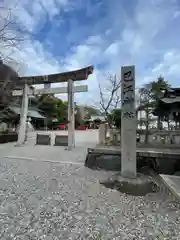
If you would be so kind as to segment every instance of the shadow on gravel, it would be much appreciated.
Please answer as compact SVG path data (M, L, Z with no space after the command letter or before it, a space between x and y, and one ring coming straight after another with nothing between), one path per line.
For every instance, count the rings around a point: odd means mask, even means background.
M158 183L154 180L152 176L146 174L138 173L136 179L126 179L120 176L119 174L114 176L106 181L99 182L107 188L113 189L126 194L136 196L144 196L150 193L155 193L159 192L160 187L159 187Z
M130 184L127 182L119 182L115 180L116 181L109 181L101 182L100 184L104 185L107 188L114 189L120 192L125 193L129 195L138 196L144 196L149 193L153 193L158 192L158 185L155 183L153 181L139 186L137 185Z

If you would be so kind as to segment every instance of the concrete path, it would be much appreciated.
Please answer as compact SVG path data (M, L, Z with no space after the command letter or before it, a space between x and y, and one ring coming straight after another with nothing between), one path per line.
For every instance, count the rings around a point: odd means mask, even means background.
M75 145L78 146L82 146L87 147L92 146L95 147L98 141L98 130L89 130L85 131L81 130L76 130L75 133ZM47 134L51 134L52 140L52 146L54 143L55 135L68 135L68 132L66 131L61 130L57 131L38 131L27 134L29 135L28 139L29 145L34 145L35 143L36 133Z
M65 150L65 147L57 146L43 146L35 145L36 133L38 132L34 132L30 133L29 132L28 141L25 145L19 147L15 147L15 143L1 144L0 147L0 156L11 158L27 159L32 160L37 160L57 162L75 162L80 163L78 162L84 163L86 156L88 147L95 147L95 146L97 142L98 132L93 130L88 130L90 131L76 131L75 135L76 145L75 149L74 150L70 151ZM62 134L67 134L67 131L49 131L48 133L52 135L52 138L54 138L55 134L64 135ZM41 134L47 134L47 132L41 130Z

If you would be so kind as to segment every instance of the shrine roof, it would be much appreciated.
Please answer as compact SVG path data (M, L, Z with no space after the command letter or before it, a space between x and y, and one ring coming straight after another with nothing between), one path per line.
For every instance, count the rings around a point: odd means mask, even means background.
M166 104L180 103L180 88L169 88L171 89L166 89L165 94L164 92L164 97L160 99L160 101Z
M22 84L26 83L31 85L38 84L51 83L66 82L69 80L67 79L72 79L74 81L78 81L87 80L89 75L92 74L94 69L93 66L89 66L87 67L73 71L66 72L53 74L47 75L32 76L22 77L17 78L19 79L18 84Z
M178 103L180 103L180 96L176 96L178 97L170 98L166 97L168 98L162 98L161 101L167 104Z

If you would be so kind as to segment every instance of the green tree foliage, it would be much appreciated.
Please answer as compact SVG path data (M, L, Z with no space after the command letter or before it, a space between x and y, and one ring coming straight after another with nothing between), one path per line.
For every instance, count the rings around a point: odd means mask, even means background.
M112 110L112 111L108 116L108 120L111 125L113 125L111 124L115 125L116 128L119 129L121 128L121 109L117 108L119 109L116 109Z
M62 100L57 98L52 94L46 95L48 94L44 95L41 95L37 100L38 103L37 104L39 109L42 110L47 118L48 122L52 122L52 119L56 118L58 121L58 123L63 123L67 122L68 108L68 102L66 101L62 101ZM86 106L85 105L84 110L88 112L89 118L94 115L99 115L99 110L96 109L90 106ZM80 125L82 122L81 115L78 106L75 106L76 111L75 120L75 125L76 127Z
M162 76L161 76L156 80L158 81L153 81L151 84L151 96L154 102L154 105L153 114L157 116L158 117L157 128L159 129L161 125L161 119L162 121L165 116L167 119L167 113L165 109L161 106L160 108L159 101L161 97L162 99L163 95L163 90L164 90L170 87L170 86L167 81L166 82Z
M55 115L58 120L59 123L62 123L67 122L67 116L68 106L67 102L64 102L60 99L56 99L56 107L55 111L56 113Z
M38 99L38 108L43 111L46 116L47 117L51 117L51 118L55 117L55 110L56 106L55 99L53 95L41 95Z
M170 87L170 86L167 81L166 82L162 76L161 76L155 81L153 81L150 83L151 87L151 97L152 99L158 101L163 95L163 91L161 90L164 90Z
M62 100L57 98L53 95L49 94L50 95L41 95L38 99L38 108L43 111L48 120L50 121L55 118L58 120L58 123L66 122L67 120L67 103L62 101Z
M159 100L163 97L163 90L167 89L169 86L168 82L164 80L165 79L161 76L155 81L153 81L145 85L141 88L139 90L140 101L140 105L138 109L145 112L145 119L141 119L140 122L145 125L147 134L146 135L145 143L146 142L148 141L148 133L149 125L151 121L151 114L158 116L158 126L156 127L160 128L162 115L164 115L164 110L159 108L158 107Z
M155 113L155 109L156 111L156 116L161 115L163 109L157 109L159 100L163 97L163 90L167 89L170 86L167 81L166 82L162 76L161 76L155 81L153 81L145 85L141 88L139 89L140 103L140 109L142 110L149 111L149 115L151 113Z
M145 117L140 119L139 122L139 123L141 126L144 125L146 130L145 143L149 142L148 141L148 134L149 126L151 122L151 116L153 108L153 104L154 104L152 100L151 93L151 86L150 84L146 84L141 88L139 89L140 101L140 105L138 109L138 111L144 111L145 115Z

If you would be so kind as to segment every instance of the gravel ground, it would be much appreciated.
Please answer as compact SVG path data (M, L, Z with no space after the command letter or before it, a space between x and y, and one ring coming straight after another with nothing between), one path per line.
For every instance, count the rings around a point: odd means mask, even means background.
M122 194L114 190L110 190L99 184L99 180L107 179L112 173L92 171L83 167L82 165L49 163L38 161L33 161L6 159L1 159L0 164L0 239L4 240L17 239L31 239L35 240L46 239L48 240L53 239L89 240L114 239L122 240L149 239L180 239L180 212L178 204L172 200L171 196L164 192L143 197L135 197Z

